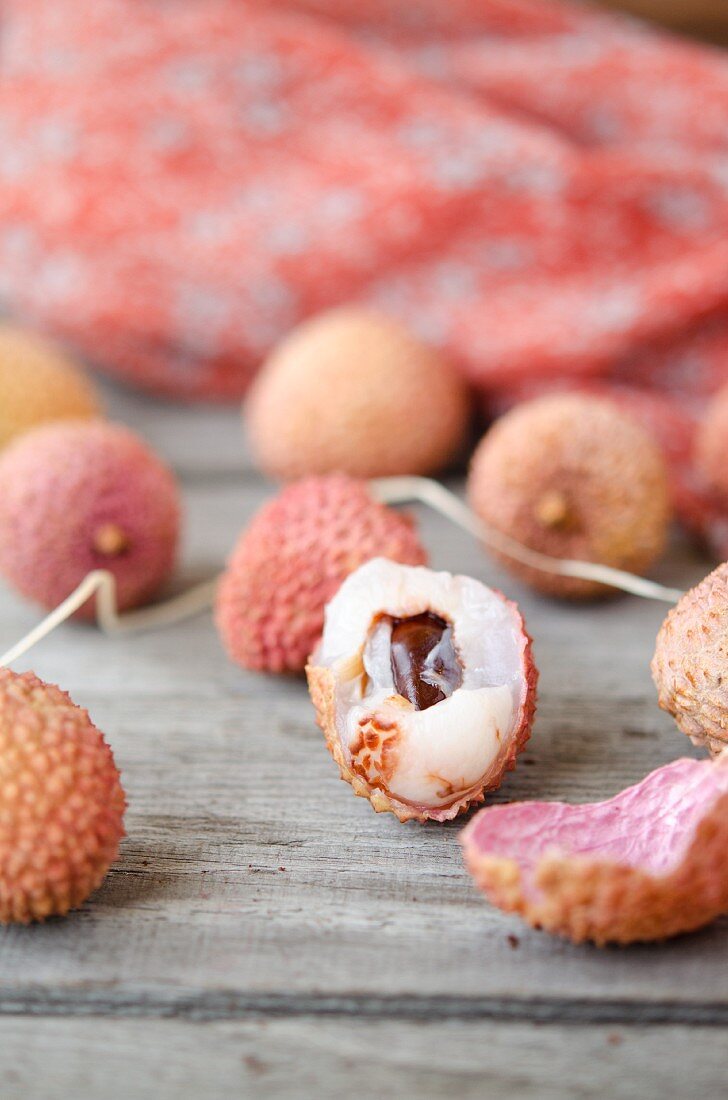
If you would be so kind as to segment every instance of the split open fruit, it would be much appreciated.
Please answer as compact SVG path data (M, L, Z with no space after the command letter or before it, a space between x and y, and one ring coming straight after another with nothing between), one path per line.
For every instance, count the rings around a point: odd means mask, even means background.
M472 820L461 835L466 866L491 902L501 909L521 915L529 924L578 942L592 941L598 944L658 940L699 928L728 910L728 764L681 759L650 773L645 779L605 802L573 805L557 802L519 802L482 809Z
M528 738L535 708L536 673L529 639L517 606L475 579L398 564L378 557L362 566L346 580L327 607L323 637L307 668L310 690L330 752L357 795L368 798L376 811L391 811L401 820L450 820L474 803L483 802L484 792L499 787L504 771L514 767L516 756Z

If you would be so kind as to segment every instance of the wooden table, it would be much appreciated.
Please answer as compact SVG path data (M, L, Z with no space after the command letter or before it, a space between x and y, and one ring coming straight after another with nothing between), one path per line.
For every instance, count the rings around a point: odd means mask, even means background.
M69 919L0 931L0 1094L2 1100L155 1096L155 1100L232 1096L303 1097L433 1097L644 1098L692 1095L710 1100L726 1093L724 1024L728 1021L728 920L665 945L604 950L568 945L491 908L475 890L461 864L457 825L401 826L391 815L377 815L340 780L317 729L303 681L244 674L224 658L210 617L204 616L174 629L129 640L105 640L89 627L65 626L16 667L32 667L87 707L113 746L129 797L128 838L102 889ZM569 607L538 599L495 568L469 537L433 515L420 514L435 566L467 572L505 588L524 608L542 675L539 711L531 746L496 798L594 799L608 796L691 747L656 705L648 664L665 607L626 597L597 607ZM215 573L252 512L270 491L245 462L236 411L176 409L110 390L112 412L144 433L176 466L184 487L189 516L179 585ZM0 597L3 644L9 644L35 623L38 613L5 590ZM687 585L707 572L706 563L679 544L658 572L662 579Z

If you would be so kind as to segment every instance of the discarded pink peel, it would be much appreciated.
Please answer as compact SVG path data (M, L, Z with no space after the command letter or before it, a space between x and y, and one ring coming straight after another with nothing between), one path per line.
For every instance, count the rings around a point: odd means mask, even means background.
M728 910L728 765L682 758L649 774L644 780L604 802L573 805L557 802L522 802L485 808L474 817L461 836L466 865L490 901L501 909L518 913L530 924L578 942L592 941L598 944L658 940L696 929Z

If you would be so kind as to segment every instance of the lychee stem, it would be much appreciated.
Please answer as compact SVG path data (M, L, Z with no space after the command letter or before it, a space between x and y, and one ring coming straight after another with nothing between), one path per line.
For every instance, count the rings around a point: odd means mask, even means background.
M564 494L556 489L544 493L537 502L534 511L536 518L543 526L554 529L565 528L572 518L568 500Z
M101 525L95 533L93 541L94 550L100 555L106 557L118 557L130 548L130 540L127 534L119 525L110 522Z
M645 598L674 604L683 596L684 592L606 565L569 559L559 559L534 551L480 520L462 500L438 482L428 478L412 476L375 479L370 482L372 492L381 503L398 504L415 501L425 504L484 542L498 552L529 567L548 573L594 581Z
M25 654L77 611L93 596L97 597L96 611L98 625L106 634L117 635L142 631L171 625L209 609L212 605L219 578L198 585L176 597L156 606L119 615L115 576L107 570L95 570L87 575L78 587L53 611L13 647L0 657L0 667L9 665Z

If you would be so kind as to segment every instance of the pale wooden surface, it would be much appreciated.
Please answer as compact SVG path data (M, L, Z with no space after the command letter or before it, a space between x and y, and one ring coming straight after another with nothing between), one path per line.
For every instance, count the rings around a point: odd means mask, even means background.
M377 816L340 781L318 733L303 682L244 674L226 662L208 616L172 630L125 641L102 640L91 628L66 626L19 665L60 684L89 709L114 748L131 802L120 860L89 904L68 920L0 931L0 1097L7 1098L261 1096L364 1096L653 1097L725 1094L723 1026L728 1022L728 920L663 946L601 951L564 944L488 907L461 867L456 826L402 826L390 815ZM664 607L631 599L579 609L537 599L494 568L468 536L421 512L434 565L470 573L505 588L524 608L542 675L540 708L530 749L496 798L557 797L575 800L608 796L659 764L692 749L657 707L647 667ZM235 411L176 409L110 390L113 412L141 431L171 460L181 475L189 510L181 583L214 573L267 488L248 468ZM708 565L681 543L658 571L663 580L686 585L706 573ZM11 643L36 621L36 612L4 589L0 594L3 644Z

